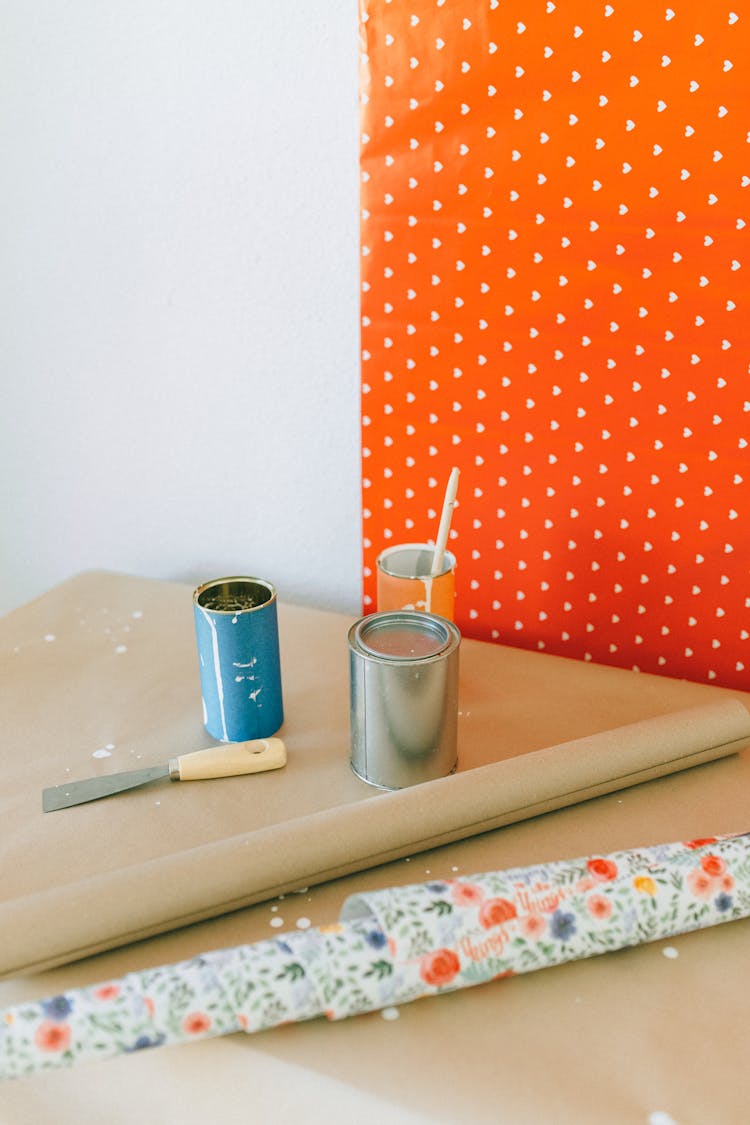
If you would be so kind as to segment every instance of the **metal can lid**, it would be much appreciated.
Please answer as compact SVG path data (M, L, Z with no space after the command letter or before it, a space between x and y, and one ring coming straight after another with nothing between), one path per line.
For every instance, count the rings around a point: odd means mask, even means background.
M439 655L459 641L458 630L449 622L435 615L410 611L394 611L373 614L362 619L353 630L353 639L364 654L383 660L394 661L411 661L428 660Z

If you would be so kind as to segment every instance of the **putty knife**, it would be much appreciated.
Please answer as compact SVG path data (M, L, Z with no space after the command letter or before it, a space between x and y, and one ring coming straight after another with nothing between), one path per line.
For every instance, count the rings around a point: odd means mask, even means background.
M54 811L110 796L167 777L174 781L198 780L261 772L283 767L287 760L285 745L281 739L269 738L212 747L172 759L166 764L71 782L48 788L43 791L43 812Z

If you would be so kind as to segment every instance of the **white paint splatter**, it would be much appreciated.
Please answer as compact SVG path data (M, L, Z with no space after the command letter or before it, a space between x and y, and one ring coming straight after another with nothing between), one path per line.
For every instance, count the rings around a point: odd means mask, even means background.
M198 606L200 611L210 630L213 659L213 667L216 684L221 723L223 741L228 741L228 736L225 711L224 688L221 673L221 666L219 654L218 636L216 626L210 615L203 606Z
M57 639L55 634L51 633L47 633L44 637L45 642L53 642Z
M270 921L270 925L275 928L279 928L279 927L283 926L283 919L279 916L274 916Z
M299 929L306 929L311 926L311 922L309 918L303 916L298 918L296 922L296 927Z
M143 612L140 610L136 610L131 613L131 617L134 619L141 619L143 616Z
M679 952L676 948L671 946L666 946L662 951L663 955L669 959L677 959L679 956Z
M128 650L126 645L121 644L116 646L114 652L118 654L126 653Z
M678 1122L670 1115L663 1111L655 1111L650 1114L648 1120L649 1125L678 1125Z
M110 749L106 748L100 748L92 752L92 757L98 759L111 757L111 753Z
M387 1007L381 1010L381 1017L387 1021L394 1021L400 1018L400 1012L398 1008L394 1007Z

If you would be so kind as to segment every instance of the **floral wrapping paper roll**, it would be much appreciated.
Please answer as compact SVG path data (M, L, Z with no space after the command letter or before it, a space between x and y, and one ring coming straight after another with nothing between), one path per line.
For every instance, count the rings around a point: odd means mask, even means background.
M274 939L205 954L184 962L129 974L124 978L11 1008L0 1014L0 1077L12 1077L143 1049L240 1031L253 1032L322 1015L337 1019L734 920L750 915L750 834L668 844L389 889L355 896L344 904L340 923L281 935Z
M374 917L387 935L402 1002L433 992L462 988L739 919L750 915L750 834L666 844L483 874L463 879L428 883L359 895L345 902L341 918Z

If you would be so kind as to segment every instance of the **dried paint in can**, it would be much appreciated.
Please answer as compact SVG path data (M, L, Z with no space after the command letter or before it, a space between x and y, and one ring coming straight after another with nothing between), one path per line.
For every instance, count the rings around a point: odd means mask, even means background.
M366 782L384 789L399 789L450 774L457 766L458 666L460 632L452 622L433 614L408 611L378 612L359 619L349 630L350 674L351 768Z

